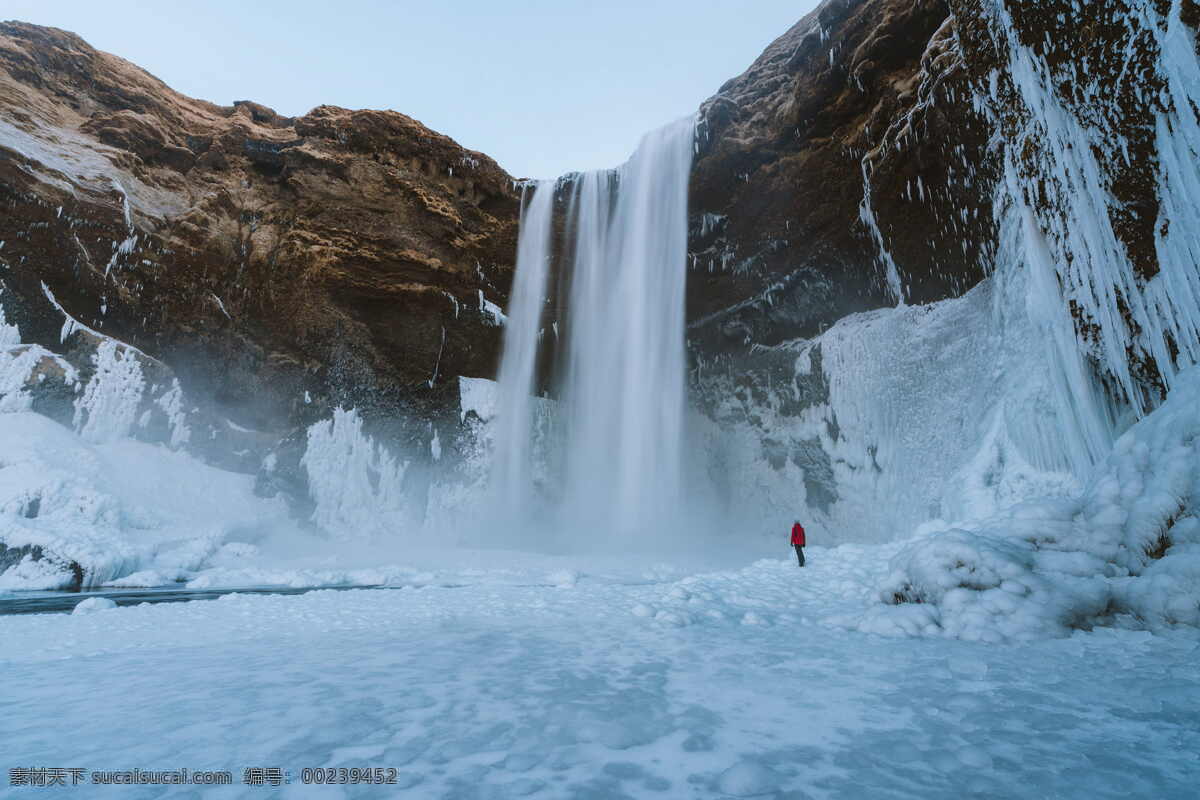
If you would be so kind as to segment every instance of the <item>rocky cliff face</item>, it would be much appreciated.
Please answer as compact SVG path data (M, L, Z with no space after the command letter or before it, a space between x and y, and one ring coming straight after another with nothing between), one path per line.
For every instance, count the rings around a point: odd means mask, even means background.
M13 22L0 24L0 302L25 342L60 349L65 313L102 335L112 336L173 368L187 396L234 424L211 435L215 442L238 427L284 435L345 405L397 421L399 435L428 446L431 426L455 417L458 375L492 375L497 357L500 327L488 304L504 297L511 279L519 200L510 178L487 156L468 150L398 113L319 107L300 118L286 118L250 101L223 107L181 96L140 69L62 31ZM254 470L260 454L235 467Z
M1000 235L998 202L1028 202L1048 238L1079 337L1116 398L1140 409L1160 399L1184 338L1195 337L1157 319L1147 287L1170 255L1168 197L1175 188L1160 180L1165 154L1160 122L1175 130L1197 111L1168 89L1173 55L1164 52L1173 35L1193 41L1199 13L1193 0L1146 2L1113 0L1081 7L1066 0L829 0L772 44L747 72L726 84L701 110L701 143L694 176L689 338L700 363L712 363L822 331L849 313L904 303L921 304L961 295L994 270ZM1094 190L1110 241L1085 243L1069 226L1077 196ZM1086 164L1061 157L1073 134L1087 144ZM1118 274L1098 275L1100 261L1114 265Z
M954 19L942 0L829 0L774 42L746 73L730 81L701 108L701 138L693 185L693 268L690 281L691 338L709 358L819 332L847 314L898 302L923 303L962 293L983 276L994 237L988 188L997 176L997 161L987 146L991 131L984 116L970 102L972 91L958 45Z

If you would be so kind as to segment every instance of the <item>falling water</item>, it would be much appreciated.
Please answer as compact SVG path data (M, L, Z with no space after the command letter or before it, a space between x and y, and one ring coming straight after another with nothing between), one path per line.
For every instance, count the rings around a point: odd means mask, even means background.
M542 181L526 188L522 203L521 230L518 245L518 266L511 293L504 338L504 347L500 370L495 464L492 481L501 510L511 515L519 514L530 505L532 497L531 467L534 381L550 258L550 239L555 181Z
M563 315L565 344L557 379L561 455L554 461L563 465L562 513L575 523L631 535L660 528L667 514L677 516L680 501L685 378L684 293L686 280L687 194L694 139L694 119L687 118L647 135L631 159L619 168L581 174L570 185L566 225L569 241L563 266L567 300ZM523 216L517 275L501 374L502 430L497 465L508 506L517 508L531 498L530 462L533 416L529 401L545 288L551 222L549 210L538 202L539 189Z

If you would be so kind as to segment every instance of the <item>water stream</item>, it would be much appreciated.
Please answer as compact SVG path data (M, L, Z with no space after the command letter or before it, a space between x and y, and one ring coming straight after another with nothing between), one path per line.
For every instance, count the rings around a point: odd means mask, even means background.
M517 271L509 314L500 379L499 429L493 485L501 495L501 504L518 520L535 516L535 505L548 503L550 492L535 493L533 389L540 348L563 336L553 382L557 399L555 435L547 459L562 466L562 485L554 488L555 512L573 525L640 537L662 527L669 516L679 516L685 399L684 291L686 282L687 197L694 138L694 118L686 118L646 135L630 160L616 169L595 171L536 185L523 209ZM562 329L547 337L545 310L550 263L561 264L565 300ZM564 195L564 253L553 254L553 194Z

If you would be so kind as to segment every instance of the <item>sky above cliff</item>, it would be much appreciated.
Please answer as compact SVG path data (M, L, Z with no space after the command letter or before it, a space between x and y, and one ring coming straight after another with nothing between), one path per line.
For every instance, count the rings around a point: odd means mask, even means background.
M748 3L687 0L612 0L607 3L555 0L445 0L439 3L359 0L244 3L239 0L186 4L141 0L8 0L2 17L69 29L93 44L138 64L183 93L222 104L248 98L288 115L301 115L322 102L353 108L388 108L408 114L466 146L492 156L515 177L551 177L567 171L618 165L631 153L643 133L690 113L726 81L744 71L767 45L817 5L817 0L754 0Z

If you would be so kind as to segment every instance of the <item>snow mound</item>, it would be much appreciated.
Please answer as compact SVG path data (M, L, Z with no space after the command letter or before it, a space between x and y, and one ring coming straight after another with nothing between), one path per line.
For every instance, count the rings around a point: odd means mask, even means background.
M872 609L857 625L863 631L899 635L937 635L989 641L1070 634L1070 630L1108 624L1156 630L1179 625L1200 626L1200 368L1181 374L1166 403L1120 437L1081 495L1071 499L1053 499L1019 504L981 523L929 532L907 545L892 559L890 576L881 584L880 599L890 607Z
M72 615L83 615L116 608L117 604L110 599L101 597L90 597L77 604L72 611Z
M753 797L773 794L780 789L783 779L778 773L766 766L750 761L741 761L723 772L718 779L718 788L722 793L736 797Z

